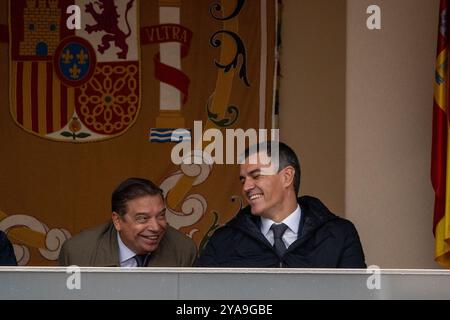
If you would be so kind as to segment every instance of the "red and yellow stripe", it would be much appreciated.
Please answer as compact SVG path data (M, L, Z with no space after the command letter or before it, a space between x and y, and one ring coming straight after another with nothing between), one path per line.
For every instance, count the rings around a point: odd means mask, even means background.
M431 177L433 188L435 192L435 203L433 225L433 230L435 237L435 260L441 265L450 269L450 175L446 175L450 166L450 158L449 154L450 148L448 103L449 85L447 40L449 29L447 25L448 17L448 0L441 0L440 5L440 14L437 53L434 92L433 117L432 165L431 166Z
M18 61L12 63L12 96L11 113L18 124L28 131L32 132L41 136L57 131L64 127L69 122L74 110L74 89L64 86L54 73L52 63L47 61Z

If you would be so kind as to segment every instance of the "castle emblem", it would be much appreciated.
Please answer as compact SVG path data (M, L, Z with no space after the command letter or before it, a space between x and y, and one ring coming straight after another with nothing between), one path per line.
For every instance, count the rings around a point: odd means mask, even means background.
M12 117L19 126L28 132L47 139L68 142L89 142L109 139L124 133L134 123L140 110L139 39L137 20L139 0L77 0L76 4L85 10L81 30L70 30L64 26L67 16L64 8L74 4L74 0L10 0L11 59L10 88L11 105L10 109Z

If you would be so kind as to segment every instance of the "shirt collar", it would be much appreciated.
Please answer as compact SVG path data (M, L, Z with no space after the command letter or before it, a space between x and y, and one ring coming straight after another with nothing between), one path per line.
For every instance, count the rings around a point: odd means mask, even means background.
M301 217L301 210L298 204L295 210L290 214L282 221L280 222L286 224L291 231L295 234L297 234L298 233L299 225ZM267 235L273 223L277 223L276 222L272 220L267 218L261 217L261 232L265 235Z
M125 245L121 239L119 232L117 232L117 237L119 248L119 259L121 264L126 261L132 258L137 254L131 250Z

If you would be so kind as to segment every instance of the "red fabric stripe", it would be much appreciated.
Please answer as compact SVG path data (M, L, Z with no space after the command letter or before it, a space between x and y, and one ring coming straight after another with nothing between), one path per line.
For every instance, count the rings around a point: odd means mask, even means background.
M38 133L39 131L39 126L38 105L38 62L33 62L32 64L31 77L31 113L32 127L32 131Z
M0 25L0 43L4 42L5 43L9 42L9 37L8 26L6 25Z
M434 104L433 109L433 122L432 145L431 179L435 194L435 203L433 225L433 232L435 232L436 225L445 214L446 184L446 173L447 151L447 134L448 132L447 115L438 105Z
M431 175L431 179L434 191L435 191L435 202L433 222L433 232L435 235L435 230L438 223L445 215L446 196L447 152L448 121L447 113L442 110L434 100L433 109L433 121L432 144ZM438 36L437 51L437 57L447 46L446 30L449 30L448 25L448 19L442 16L445 12L447 16L446 10L448 6L448 0L440 0ZM446 90L444 94L447 95L448 89L448 85L447 81L449 80L448 69L446 71L445 80ZM441 24L445 21L445 25Z
M46 87L46 132L49 133L53 131L53 89L52 91L53 85L52 63L47 63L46 66L46 75L47 77L46 82L47 80Z
M23 125L23 85L22 87L23 81L23 63L21 62L17 62L17 67L16 82L15 87L16 85L16 104L17 122L22 125Z
M185 104L188 98L188 92L190 81L186 74L175 68L171 66L164 64L160 63L160 55L159 53L154 56L155 70L155 77L162 82L166 83L176 88L183 93L183 104Z
M61 107L60 112L61 110L60 119L61 128L65 126L67 123L67 87L61 83L60 105Z

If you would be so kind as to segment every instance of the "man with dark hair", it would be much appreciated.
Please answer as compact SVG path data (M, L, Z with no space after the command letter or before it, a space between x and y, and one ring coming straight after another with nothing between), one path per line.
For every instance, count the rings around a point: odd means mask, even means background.
M366 268L363 251L357 231L352 223L331 213L320 200L309 196L304 196L297 199L300 183L300 166L297 156L291 148L282 142L268 142L248 148L245 153L245 162L240 165L240 180L242 184L242 195L250 205L243 209L230 221L215 231L194 265L202 267L293 267L316 268Z
M17 263L12 244L11 243L4 232L0 230L0 266L17 266Z
M148 180L139 178L129 178L121 183L113 192L111 201L112 211L112 221L92 229L83 232L65 242L61 250L59 258L59 265L137 267L157 266L162 267L175 267L192 266L197 254L197 249L192 239L168 225L165 216L166 211L162 190Z

